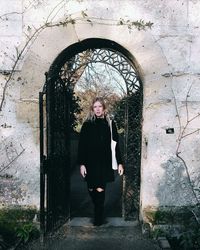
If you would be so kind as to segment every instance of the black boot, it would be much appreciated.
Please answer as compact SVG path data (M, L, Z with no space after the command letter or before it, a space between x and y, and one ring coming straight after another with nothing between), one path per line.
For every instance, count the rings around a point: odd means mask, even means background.
M103 191L99 192L95 190L95 199L94 206L95 204L94 211L94 224L95 226L99 226L103 224L104 220L104 205L105 195L105 191Z

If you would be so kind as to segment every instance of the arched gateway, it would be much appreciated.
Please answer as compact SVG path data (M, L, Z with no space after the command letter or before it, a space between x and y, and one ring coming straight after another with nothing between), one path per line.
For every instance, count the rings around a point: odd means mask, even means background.
M41 198L41 226L44 231L52 230L62 224L70 218L70 130L71 122L70 118L73 89L84 71L85 67L89 64L98 62L110 65L115 68L124 80L126 87L126 96L123 97L124 141L124 152L125 174L123 178L123 183L122 216L126 219L134 219L139 209L140 171L141 145L142 98L143 94L142 86L141 82L134 58L128 51L118 44L112 41L103 39L87 39L70 46L61 52L55 60L46 74L46 82L42 92L40 92L40 152L41 172L40 178Z

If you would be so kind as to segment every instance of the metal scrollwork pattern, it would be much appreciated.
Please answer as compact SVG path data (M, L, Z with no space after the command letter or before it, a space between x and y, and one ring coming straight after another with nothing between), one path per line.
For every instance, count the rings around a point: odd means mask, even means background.
M132 94L136 91L140 89L140 82L138 76L128 60L125 56L118 52L108 49L89 49L87 50L77 54L72 58L64 64L60 71L59 75L60 75L61 79L66 82L66 79L70 80L71 83L75 84L81 76L84 71L84 70L88 64L97 63L102 63L107 64L115 68L120 74L123 78L126 83L127 87L127 95L131 95Z

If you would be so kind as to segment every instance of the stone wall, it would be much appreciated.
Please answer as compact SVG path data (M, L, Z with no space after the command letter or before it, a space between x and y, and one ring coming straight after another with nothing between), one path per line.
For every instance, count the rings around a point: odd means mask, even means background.
M87 38L101 38L113 40L128 50L134 57L140 73L144 88L142 161L141 170L141 212L148 208L167 206L184 206L197 203L191 184L199 189L200 134L199 136L200 122L200 95L199 80L200 76L199 47L200 34L199 30L200 20L198 16L200 9L200 1L190 0L177 1L173 0L166 1L158 0L151 1L143 0L118 0L112 1L100 0L42 1L14 0L10 1L2 0L0 15L0 43L1 97L6 81L11 77L6 87L5 98L0 114L1 138L0 150L1 160L0 174L1 182L1 203L6 205L13 204L39 206L39 133L38 94L44 83L44 74L61 51L72 44ZM142 30L130 22L140 20L153 23L153 27ZM166 133L168 128L174 128L174 133L170 134ZM21 50L25 51L21 57L17 58ZM17 64L12 72L17 59ZM179 153L177 158L177 147Z

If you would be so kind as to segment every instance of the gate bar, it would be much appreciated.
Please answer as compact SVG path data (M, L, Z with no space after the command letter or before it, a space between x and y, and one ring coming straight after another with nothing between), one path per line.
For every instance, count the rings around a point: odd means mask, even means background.
M45 180L44 161L44 135L43 128L44 130L43 115L43 92L39 92L39 111L40 133L40 228L43 234L45 231L45 209L44 205L45 199Z

